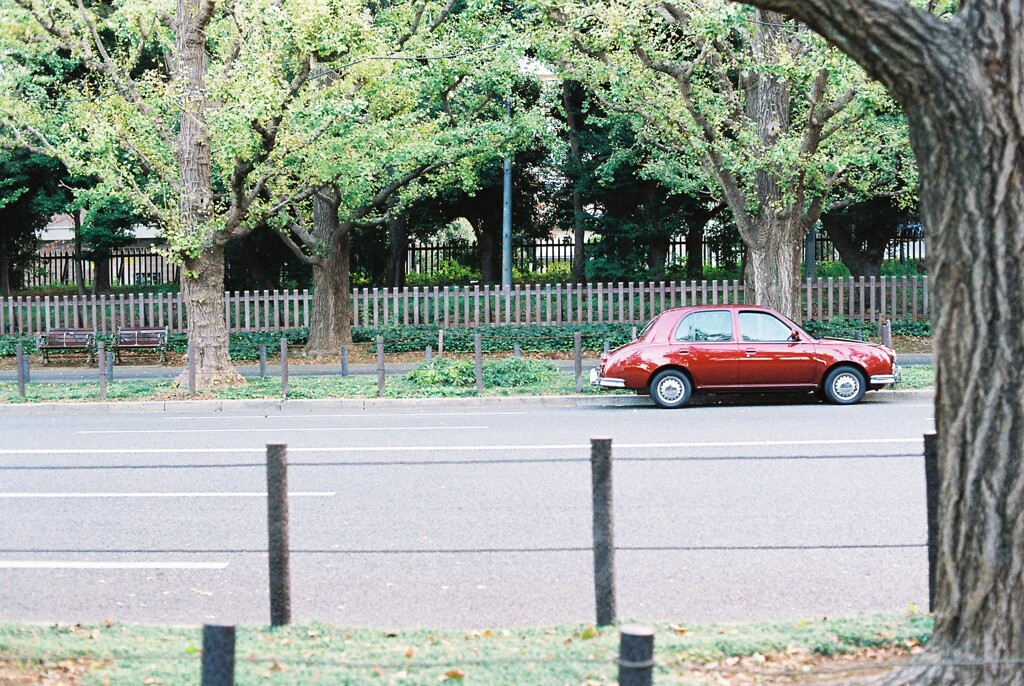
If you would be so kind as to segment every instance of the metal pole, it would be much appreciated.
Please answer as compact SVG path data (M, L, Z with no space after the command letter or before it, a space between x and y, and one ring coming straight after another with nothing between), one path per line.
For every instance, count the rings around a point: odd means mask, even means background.
M610 626L616 622L616 593L615 588L612 490L611 451L612 442L611 438L591 438L591 447L593 522L594 575L597 626Z
M23 353L21 363L22 361L23 373L24 379L26 384L31 383L30 362L31 358L30 354Z
M16 369L18 392L20 398L25 398L25 384L26 386L25 372L23 359L24 355L22 343L16 343Z
M234 686L235 649L235 626L203 625L202 667L201 686Z
M610 343L606 340L603 345L603 353L606 357L609 354L610 350Z
M425 348L425 362L430 363L432 360L432 348L429 344Z
M376 339L377 373L378 379L378 397L383 397L385 392L385 370L384 347L384 338L379 335Z
M939 515L940 477L938 459L938 435L934 433L924 434L924 458L926 489L927 532L929 588L929 612L934 612L937 572Z
M504 159L502 238L502 288L506 290L511 288L512 282L512 160L509 156ZM507 115L511 120L511 104L506 101Z
M104 402L107 397L107 370L105 349L105 345L102 341L97 344L97 357L99 372L99 399Z
M443 357L444 345L444 330L440 329L438 332L438 356L439 358Z
M517 344L514 344L514 348L513 352L516 359L521 358L522 354L521 346L519 343L515 343Z
M282 392L283 397L287 399L288 393L289 380L288 359L288 343L286 338L282 337L280 341L281 374Z
M107 352L106 357L107 373L108 381L113 382L114 380L115 357L116 357L115 353L111 352Z
M620 634L619 674L618 681L619 686L652 686L653 680L654 654L654 633L653 629L637 626L622 627Z
M341 346L341 374L343 377L347 377L349 372L348 367L349 360L348 359L348 346Z
M287 446L282 444L268 444L266 448L267 464L268 524L268 538L271 626L280 626L290 624L291 618L289 556L289 537L287 491Z
M474 341L475 373L476 392L479 396L483 391L482 354L482 334L474 334Z
M194 344L191 340L188 342L187 357L188 385L188 391L190 396L194 396L196 393L196 371L195 348Z
M266 344L260 344L259 349L259 370L260 378L265 378L267 373L267 348Z
M576 393L582 393L582 340L580 332L574 332L574 362L575 384L575 389Z
M813 225L808 231L805 237L804 246L804 279L810 279L814 277L816 269L816 229Z

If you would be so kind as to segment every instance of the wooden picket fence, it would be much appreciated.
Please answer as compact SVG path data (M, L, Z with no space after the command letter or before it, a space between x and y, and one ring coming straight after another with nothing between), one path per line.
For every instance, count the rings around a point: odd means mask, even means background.
M352 323L357 326L434 325L444 327L470 327L487 324L546 325L581 323L610 323L641 324L667 308L695 304L744 303L744 286L738 281L675 282L577 285L573 284L516 285L507 291L497 286L463 286L391 289L355 289L350 296ZM180 294L159 293L86 296L37 296L0 299L0 335L29 335L55 328L84 327L107 333L124 326L167 326L172 332L187 331L187 313ZM928 276L869 278L812 278L802 284L802 313L805 319L826 320L837 316L868 321L883 319L928 319L929 308ZM309 290L226 292L224 317L231 332L281 330L309 326L312 295Z

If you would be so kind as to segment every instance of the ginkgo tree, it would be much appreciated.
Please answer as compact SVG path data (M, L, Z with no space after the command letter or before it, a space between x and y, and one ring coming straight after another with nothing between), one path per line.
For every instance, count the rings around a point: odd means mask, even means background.
M641 134L662 154L659 166L675 165L706 185L728 206L746 248L745 282L748 301L769 305L793 317L799 317L802 247L804 238L825 210L838 200L836 189L886 192L890 174L875 176L865 172L889 157L893 146L906 146L905 128L896 120L874 116L888 107L888 96L853 63L804 26L777 13L750 9L717 0L559 2L535 1L547 27L538 43L542 51L563 75L588 84L605 108L634 114L642 123Z
M61 160L72 172L99 178L157 222L167 242L169 257L182 265L182 289L200 389L244 382L229 360L223 284L225 244L274 218L282 209L314 193L308 182L296 182L287 162L297 152L314 145L337 120L352 115L347 102L324 99L312 76L314 64L352 58L365 49L371 12L354 0L309 1L299 0L180 0L175 4L152 0L99 3L59 0L0 0L0 33L5 47L0 64L0 110L5 132L14 142ZM77 79L43 79L31 57L49 50L77 63Z

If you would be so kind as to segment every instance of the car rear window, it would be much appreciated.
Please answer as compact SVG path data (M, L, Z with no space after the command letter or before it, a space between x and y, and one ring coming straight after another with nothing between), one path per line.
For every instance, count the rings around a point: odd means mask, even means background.
M684 317L677 328L675 335L676 341L699 342L727 342L733 340L732 321L731 311L703 311L692 313Z

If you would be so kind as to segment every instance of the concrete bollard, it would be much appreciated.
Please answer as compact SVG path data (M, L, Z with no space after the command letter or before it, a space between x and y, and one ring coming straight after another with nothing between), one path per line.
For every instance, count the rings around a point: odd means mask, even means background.
M266 377L267 373L267 348L266 344L259 344L259 374L261 379Z
M482 334L474 334L474 341L475 376L476 391L477 395L482 394L483 390L482 354Z
M97 358L99 374L99 400L104 402L107 398L107 370L105 345L102 341L97 344Z
M268 444L266 448L267 468L268 522L268 541L271 626L279 626L291 624L288 505L287 484L287 446L282 444Z
M342 346L340 354L341 368L341 373L342 377L347 377L349 373L349 352L347 346Z
M608 438L591 438L594 573L596 617L598 626L608 626L616 623L616 598L614 562L613 512L612 491L612 440Z
M281 373L282 395L287 400L289 387L288 351L288 343L286 338L282 337L280 340L280 355Z
M654 655L654 633L653 629L637 626L627 626L621 628L620 635L619 671L618 682L619 686L652 686L653 681Z
M582 392L582 340L580 332L574 332L574 363L575 385L575 391L577 394Z
M384 346L384 341L383 337L377 336L376 341L377 372L378 380L378 397L383 397L385 393L385 369Z
M204 625L202 640L202 663L201 686L233 686L235 682L234 677L236 639L234 626Z

